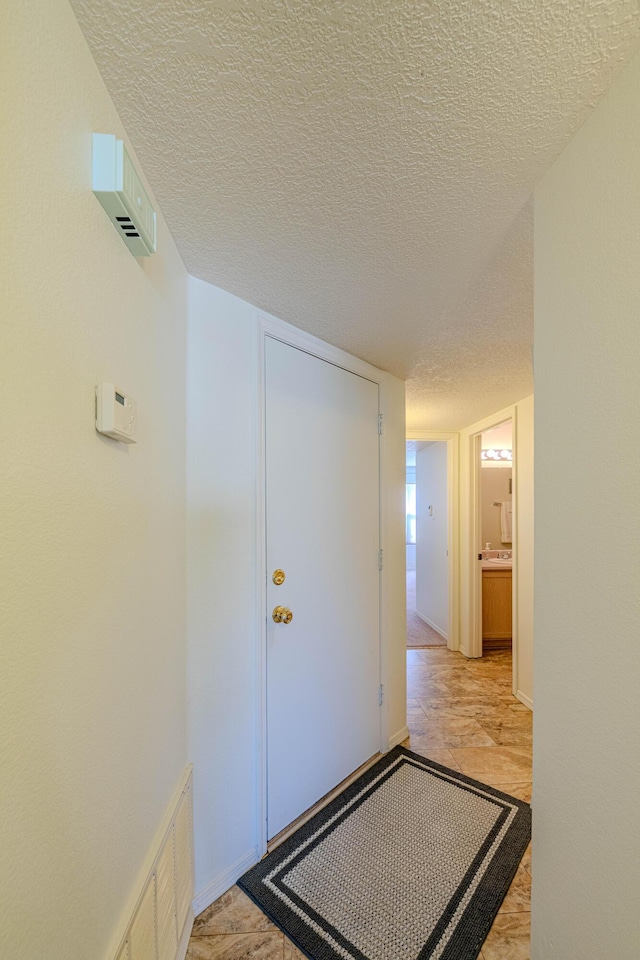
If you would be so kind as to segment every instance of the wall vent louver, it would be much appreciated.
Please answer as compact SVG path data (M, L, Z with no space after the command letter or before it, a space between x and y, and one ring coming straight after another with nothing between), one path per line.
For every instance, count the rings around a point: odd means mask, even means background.
M156 251L156 214L122 141L110 134L93 133L93 174L92 185L93 191L131 252L135 257L148 256Z
M152 859L122 936L115 951L110 954L116 960L184 960L193 922L193 833L192 810L192 769L188 768L168 812L168 825L159 838L157 847L152 852Z

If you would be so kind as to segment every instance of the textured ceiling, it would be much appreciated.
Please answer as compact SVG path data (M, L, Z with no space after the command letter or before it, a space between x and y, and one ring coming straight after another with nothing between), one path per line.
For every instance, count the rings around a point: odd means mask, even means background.
M462 427L529 393L532 387L532 189L640 43L639 0L311 0L73 0L72 4L189 271L407 380L409 426L443 430Z

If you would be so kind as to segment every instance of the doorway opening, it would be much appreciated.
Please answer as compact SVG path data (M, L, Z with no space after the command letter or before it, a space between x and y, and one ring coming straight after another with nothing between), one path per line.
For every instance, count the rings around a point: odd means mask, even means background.
M450 634L449 535L448 456L447 441L408 440L406 444L406 497L407 645L409 649L447 646Z
M482 432L481 440L479 479L480 523L480 542L478 554L481 559L481 632L483 656L490 649L512 649L513 640L513 423L509 420Z

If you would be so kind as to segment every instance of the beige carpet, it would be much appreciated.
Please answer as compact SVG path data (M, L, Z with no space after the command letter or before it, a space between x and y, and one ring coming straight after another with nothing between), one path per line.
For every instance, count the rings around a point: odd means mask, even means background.
M416 576L415 571L407 571L407 647L413 648L418 647L446 646L447 641L417 615L415 610L416 596Z

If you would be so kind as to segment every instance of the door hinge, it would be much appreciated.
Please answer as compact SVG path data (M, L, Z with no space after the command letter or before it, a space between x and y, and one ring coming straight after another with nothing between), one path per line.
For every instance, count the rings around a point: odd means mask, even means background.
M378 555L378 566L380 572L383 568L383 550L379 548Z
M379 684L379 706L382 706L384 698L384 689L383 684Z
M382 435L383 433L383 414L379 414L378 417L378 435Z

